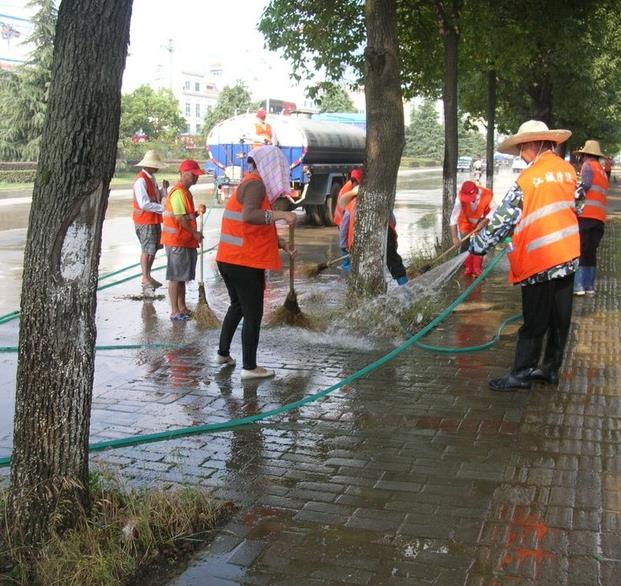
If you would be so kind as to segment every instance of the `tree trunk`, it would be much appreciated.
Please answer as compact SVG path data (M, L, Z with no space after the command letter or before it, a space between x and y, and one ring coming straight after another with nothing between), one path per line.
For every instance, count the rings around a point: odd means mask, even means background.
M451 239L449 223L456 196L458 145L458 50L459 34L456 23L459 9L459 2L453 2L453 12L450 16L443 13L440 25L444 48L443 104L444 108L445 140L443 171L442 226L442 247L445 248L451 245Z
M488 71L488 89L487 112L486 154L486 186L493 191L493 182L495 167L494 163L495 143L495 122L496 100L496 84L497 82L495 69Z
M529 94L532 100L532 118L538 120L545 122L549 128L553 128L553 98L552 83L549 73L544 73L539 81L529 89Z
M389 216L393 209L396 190L397 176L404 143L404 119L400 77L400 67L396 26L396 0L366 0L365 11L367 34L367 46L365 50L365 93L367 120L365 175L358 197L352 259L352 272L350 287L356 296L378 295L387 289L384 275L386 242L386 233Z
M120 90L128 43L132 0L63 0L58 14L49 98L33 195L25 253L22 289L14 435L9 502L9 511L15 539L26 544L37 544L53 525L70 526L82 507L88 506L88 445L96 334L95 318L97 278L102 226L109 192L109 183L114 171L120 114Z

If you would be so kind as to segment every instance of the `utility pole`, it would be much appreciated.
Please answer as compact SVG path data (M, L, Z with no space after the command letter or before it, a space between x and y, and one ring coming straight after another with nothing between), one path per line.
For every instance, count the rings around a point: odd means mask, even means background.
M169 89L173 92L173 60L174 46L172 38L169 38L166 44L161 46L169 53Z

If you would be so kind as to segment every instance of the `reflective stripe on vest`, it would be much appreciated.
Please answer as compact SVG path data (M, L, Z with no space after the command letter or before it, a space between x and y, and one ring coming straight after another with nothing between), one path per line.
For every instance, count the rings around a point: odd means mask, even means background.
M278 240L275 224L251 224L243 221L243 207L237 198L238 192L241 186L251 181L262 181L258 173L250 173L244 176L240 185L231 196L227 202L222 217L221 232L216 261L253 268L278 270L282 266L278 252ZM262 183L264 195L260 208L260 210L272 210Z
M543 246L545 246L563 239L569 236L580 233L578 225L574 225L557 231L533 240L527 244L526 249L528 252L532 252Z
M575 201L569 202L565 201L561 201L546 205L534 212L530 214L520 222L514 231L514 234L518 234L531 224L536 221L558 211L569 207L575 210Z
M517 182L523 194L523 211L513 233L514 251L508 255L511 267L509 278L511 283L520 283L532 276L580 257L580 238L575 206L576 174L572 166L551 151L546 151L519 175Z

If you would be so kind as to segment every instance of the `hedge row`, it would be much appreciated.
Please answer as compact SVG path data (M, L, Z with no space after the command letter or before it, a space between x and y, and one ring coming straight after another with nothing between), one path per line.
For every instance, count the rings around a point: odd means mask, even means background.
M36 170L37 166L37 161L0 161L0 171L21 170Z
M0 170L0 183L33 183L35 178L36 173L36 169L26 169L24 170Z

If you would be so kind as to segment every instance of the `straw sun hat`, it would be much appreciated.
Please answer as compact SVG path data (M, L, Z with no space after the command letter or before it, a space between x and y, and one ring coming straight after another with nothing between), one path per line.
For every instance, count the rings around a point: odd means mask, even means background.
M525 143L537 141L547 141L554 142L558 144L565 142L572 135L571 131L562 129L556 129L550 130L544 122L536 120L529 120L520 126L517 133L507 138L499 145L497 150L501 153L513 155L519 155L520 145Z
M162 160L158 152L154 150L147 150L142 160L135 165L137 167L150 168L161 169L167 166Z
M587 140L582 148L573 152L576 154L580 154L591 155L600 158L606 158L606 156L601 150L599 142L595 140Z

